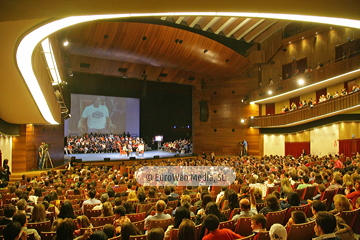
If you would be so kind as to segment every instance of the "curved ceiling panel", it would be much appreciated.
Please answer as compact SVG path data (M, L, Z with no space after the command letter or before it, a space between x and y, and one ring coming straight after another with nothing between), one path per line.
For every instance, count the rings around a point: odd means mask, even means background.
M249 60L240 54L229 48L213 40L198 34L180 29L164 26L151 24L127 22L92 22L68 28L65 33L59 34L60 38L66 38L70 43L67 50L70 55L74 55L99 59L133 63L147 65L157 67L169 68L192 72L196 73L221 77L236 77L245 71L251 64Z

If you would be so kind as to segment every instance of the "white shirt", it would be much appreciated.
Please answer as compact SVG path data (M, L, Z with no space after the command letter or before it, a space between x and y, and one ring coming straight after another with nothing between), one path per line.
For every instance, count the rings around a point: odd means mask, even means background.
M82 115L83 118L87 118L87 123L89 128L98 129L102 129L106 127L106 118L110 116L109 115L107 107L102 105L99 105L99 107L95 107L92 105L90 105L85 108Z

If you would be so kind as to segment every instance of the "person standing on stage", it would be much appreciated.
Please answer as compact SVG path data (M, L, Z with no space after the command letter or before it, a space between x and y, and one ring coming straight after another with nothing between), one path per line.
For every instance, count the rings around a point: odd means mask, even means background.
M116 127L112 122L110 117L109 116L108 108L104 105L102 105L102 101L101 100L98 96L94 102L93 100L93 104L85 108L80 119L78 123L78 128L83 132L85 132L85 128L84 123L85 119L87 119L88 131L88 133L110 133L109 130L111 131L115 129L116 129Z
M38 149L39 159L39 164L38 168L41 169L42 169L42 167L45 155L45 144L43 141Z
M9 160L8 159L4 159L3 166L3 167L5 171L5 181L7 181L8 183L9 179L10 174L11 176L10 168L8 164Z
M248 144L246 140L244 139L242 143L244 151L243 150L243 155L246 156L247 156L248 150Z

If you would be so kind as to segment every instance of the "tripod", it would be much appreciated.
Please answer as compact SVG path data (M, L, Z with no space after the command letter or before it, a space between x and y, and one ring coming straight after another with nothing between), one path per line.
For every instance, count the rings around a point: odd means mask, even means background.
M52 160L50 156L50 154L48 150L45 150L44 153L44 159L42 164L42 168L44 168L45 164L46 162L47 163L47 159L50 163L52 168L53 168L53 165ZM47 165L46 163L46 165L48 169L48 163Z

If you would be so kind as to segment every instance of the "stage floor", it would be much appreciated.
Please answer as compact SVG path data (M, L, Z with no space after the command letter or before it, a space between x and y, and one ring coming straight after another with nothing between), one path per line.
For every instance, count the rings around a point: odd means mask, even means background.
M151 151L147 151L143 154L136 156L133 152L129 157L124 155L119 156L121 155L118 153L108 153L86 154L71 154L65 155L65 163L69 162L71 157L73 156L77 158L78 159L82 159L83 162L88 162L103 161L105 157L106 158L110 158L110 161L126 160L130 160L130 157L134 157L139 160L152 159L155 157L153 156L159 156L160 160L162 158L169 158L173 157L178 154L181 157L185 157L192 156L192 153L182 154L171 152L167 152L159 150L153 150Z

